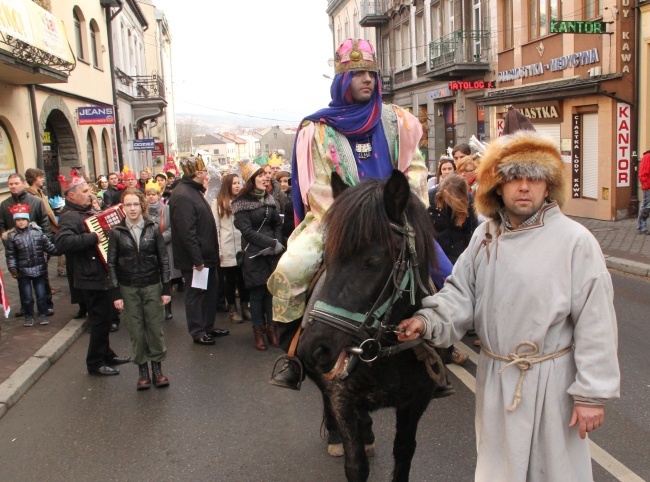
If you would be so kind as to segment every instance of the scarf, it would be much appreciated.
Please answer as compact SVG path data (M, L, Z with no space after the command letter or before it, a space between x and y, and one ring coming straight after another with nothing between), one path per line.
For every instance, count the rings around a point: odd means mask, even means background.
M389 147L381 124L382 98L381 82L379 75L375 73L376 86L370 101L361 104L354 102L351 95L350 85L356 72L350 71L335 75L330 91L332 99L328 107L320 110L306 117L301 124L306 120L323 123L331 127L346 137L350 143L357 165L360 180L373 178L386 179L391 175L393 167L390 158ZM296 143L298 136L296 135L292 159L292 176L291 181L294 204L294 214L300 222L304 218L305 214L299 182L296 149ZM372 143L372 157L360 160L356 151L357 143L368 143Z

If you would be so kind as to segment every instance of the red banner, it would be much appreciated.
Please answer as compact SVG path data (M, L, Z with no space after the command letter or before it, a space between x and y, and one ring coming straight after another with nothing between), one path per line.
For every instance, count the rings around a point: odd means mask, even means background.
M153 157L160 156L164 156L165 154L165 150L164 143L162 142L157 142L153 145L155 145L154 150L153 148L152 155Z

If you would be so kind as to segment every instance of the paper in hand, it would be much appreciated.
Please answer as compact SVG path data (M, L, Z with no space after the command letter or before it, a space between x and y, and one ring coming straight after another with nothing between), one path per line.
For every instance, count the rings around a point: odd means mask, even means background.
M192 282L191 287L204 290L207 290L209 270L209 268L205 267L201 270L193 269Z
M275 251L274 248L269 247L263 249L256 254L249 257L249 260L258 256L262 256L273 255Z

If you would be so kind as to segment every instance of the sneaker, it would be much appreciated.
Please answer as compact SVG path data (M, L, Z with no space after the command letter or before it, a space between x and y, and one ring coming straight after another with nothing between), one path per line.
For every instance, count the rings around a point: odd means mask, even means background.
M24 322L24 326L27 327L32 327L34 324L34 319L32 318L25 318Z
M39 324L42 325L47 325L49 324L49 320L45 317L43 316L39 316Z
M454 347L451 358L453 363L460 366L464 365L468 358L468 355L459 351L456 347Z

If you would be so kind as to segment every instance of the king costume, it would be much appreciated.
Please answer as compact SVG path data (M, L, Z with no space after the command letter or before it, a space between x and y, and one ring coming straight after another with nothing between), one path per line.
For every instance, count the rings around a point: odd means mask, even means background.
M617 328L611 279L598 243L587 229L565 216L559 209L567 197L567 182L559 152L553 142L534 133L522 132L500 139L489 146L479 169L479 186L475 201L478 212L491 218L477 228L468 247L459 258L443 289L423 302L423 309L414 314L425 322L423 338L432 340L437 346L448 346L461 339L468 330L475 329L482 343L476 378L476 433L478 457L476 472L476 481L592 481L592 472L588 441L579 437L578 426L569 427L574 403L597 404L619 397L620 377L617 356ZM510 227L497 189L514 168L523 177L536 179L535 173L543 172L550 194L541 210L516 229ZM517 365L518 355L529 360Z
M370 178L387 179L395 168L407 175L412 191L427 205L427 168L418 147L423 133L419 120L401 107L382 104L381 85L373 48L367 41L346 39L336 53L336 74L331 87L332 100L328 107L308 116L303 122L297 135L293 153L291 182L296 228L289 239L287 249L267 284L273 296L273 313L275 321L287 323L300 318L304 314L307 288L322 263L323 249L323 236L320 228L323 217L333 201L330 183L331 175L335 170L349 186ZM354 103L349 88L356 71L374 72L376 84L371 100L365 103Z

